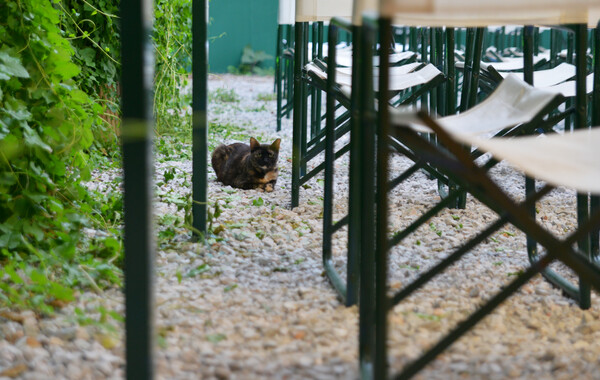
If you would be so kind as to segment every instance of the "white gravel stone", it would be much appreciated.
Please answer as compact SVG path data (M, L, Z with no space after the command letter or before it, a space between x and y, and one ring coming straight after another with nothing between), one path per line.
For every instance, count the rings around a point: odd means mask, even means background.
M209 103L209 121L241 127L264 143L281 137L280 174L275 192L244 191L220 185L209 166L209 208L217 201L223 210L213 226L224 225L218 240L206 245L190 242L190 232L180 228L171 246L159 248L156 257L156 324L161 341L156 350L157 379L358 379L358 308L344 308L324 274L321 260L323 175L316 175L300 192L300 206L290 211L292 119L284 119L282 132L275 132L275 101L259 101L256 96L273 92L273 77L209 76L209 91L219 88L232 89L241 99L239 103ZM592 309L583 311L538 276L419 373L416 379L600 379L600 312L597 294L593 294ZM395 307L389 318L389 367L398 371L435 342L528 265L523 234L507 225L420 291ZM23 313L23 324L0 317L0 373L16 363L37 363L44 371L28 366L15 379L116 379L124 377L123 324L115 324L116 332L107 332L92 326L78 326L73 315L75 306L94 316L100 306L123 313L123 295L118 288L100 295L86 292L52 318L39 319L31 313ZM492 221L495 215L470 197L465 210L445 210L389 252L390 286L397 290L406 285ZM400 230L438 200L437 184L420 172L393 190L390 196L390 232ZM538 204L538 218L553 232L565 234L574 226L575 196L569 189L560 189ZM183 197L191 192L191 162L187 159L158 157L156 177L162 180L164 171L175 167L176 178L156 188L158 194ZM336 161L334 220L340 220L347 211L348 179L348 155ZM523 176L501 163L491 171L500 184L518 199L523 199ZM336 234L333 244L333 259L341 274L345 276L346 227ZM122 174L113 169L94 172L94 181L89 185L101 189ZM170 214L183 218L183 212L157 195L154 213L158 217ZM390 169L395 173L411 165L403 156L393 156ZM42 347L29 347L24 337L35 337ZM208 270L196 275L185 275L204 264ZM574 279L564 267L552 264L554 269ZM235 133L224 138L223 143L239 141ZM103 232L86 231L89 236ZM262 197L262 206L253 203Z

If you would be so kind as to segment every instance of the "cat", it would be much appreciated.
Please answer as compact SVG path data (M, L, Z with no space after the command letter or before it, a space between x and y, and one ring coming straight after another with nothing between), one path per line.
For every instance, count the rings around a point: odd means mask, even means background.
M217 180L226 185L242 189L253 189L257 188L262 189L267 192L271 192L274 190L278 175L277 163L281 139L277 139L271 144L261 144L255 139L250 137L250 145L242 143L235 143L228 145L221 145L214 149L211 159L212 166L217 176Z

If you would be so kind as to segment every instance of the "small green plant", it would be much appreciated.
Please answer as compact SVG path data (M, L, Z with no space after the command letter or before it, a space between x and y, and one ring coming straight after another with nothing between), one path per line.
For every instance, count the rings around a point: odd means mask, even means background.
M262 93L257 95L257 100L262 101L273 101L277 99L277 95L278 94L269 92L267 93Z
M236 103L240 102L239 96L234 89L228 89L220 87L209 93L209 101L215 102L226 103Z
M266 61L273 59L273 56L268 54L263 51L255 51L248 45L243 49L240 66L239 67L229 66L228 69L229 72L235 74L241 74L245 75L249 74L262 75L270 75L274 72L273 68L264 68L260 66Z
M434 232L439 236L441 237L441 236L443 232L437 228L433 222L432 221L429 225L430 229Z
M227 339L226 335L219 333L215 334L210 334L206 336L207 341L211 342L212 343L217 343L223 340L225 340Z

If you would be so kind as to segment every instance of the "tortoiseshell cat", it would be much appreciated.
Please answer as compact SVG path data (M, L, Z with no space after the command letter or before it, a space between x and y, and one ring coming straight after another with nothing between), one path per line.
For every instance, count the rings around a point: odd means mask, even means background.
M237 188L244 189L250 189L259 188L269 192L274 190L278 175L277 162L280 144L281 139L277 139L271 144L261 144L255 139L250 137L250 145L242 143L236 143L228 145L220 145L214 150L211 160L212 166L217 175L217 179L224 184Z

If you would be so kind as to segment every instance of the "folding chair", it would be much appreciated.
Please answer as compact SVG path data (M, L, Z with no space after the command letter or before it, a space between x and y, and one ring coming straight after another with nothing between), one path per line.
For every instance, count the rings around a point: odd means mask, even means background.
M361 131L357 129L356 119L344 120L344 124L338 128L339 119L334 116L335 102L338 102L350 110L355 109L357 96L350 90L357 79L350 70L330 64L326 66L315 63L306 65L311 84L327 93L327 110L324 169L325 169L323 225L323 261L326 273L347 306L357 303L358 269L355 265L360 243L360 232L362 221L350 219L350 215L360 215L356 211L360 206L353 203L357 196L359 186L362 181L355 175L360 164L359 148L362 144ZM399 96L398 103L409 104L413 103L424 93L437 86L445 80L445 76L433 64L411 63L406 65L392 67L390 93L397 94L412 88L411 95ZM348 150L352 150L350 168L350 201L349 214L336 223L333 223L333 162ZM337 272L332 261L332 249L331 244L334 234L348 224L348 248L346 282ZM329 46L335 46L335 40L338 28L345 23L335 17L331 22L329 30ZM334 143L345 132L352 128L350 142L334 152ZM330 47L328 62L336 62L336 50ZM375 91L377 82L373 81ZM345 27L351 28L346 22ZM372 60L374 65L378 60ZM351 70L357 70L354 65ZM374 74L378 73L375 67Z
M352 0L338 0L334 1L318 0L296 0L294 83L293 143L292 162L292 183L291 206L296 207L299 202L299 191L301 184L301 178L307 175L306 155L309 147L322 140L324 134L320 127L321 123L320 106L321 101L313 101L311 109L312 117L310 141L307 129L308 122L307 105L307 100L309 93L309 88L306 82L303 68L308 62L308 23L328 21L335 16L350 18L352 13ZM316 92L319 97L320 92Z
M481 151L491 150L497 159L505 159L513 155L492 146L497 140L502 140L504 145L511 146L512 141L519 141L519 148L532 152L539 148L540 140L519 137L511 139L483 139L449 129L443 119L433 120L426 114L403 113L394 117L389 108L380 106L375 116L372 102L367 98L363 101L367 105L361 112L361 124L375 134L371 120L378 120L377 136L376 185L377 199L376 208L376 232L373 238L374 246L361 251L360 322L360 348L361 372L364 378L387 379L387 353L386 349L387 313L393 303L399 302L458 259L507 222L526 232L532 241L542 244L548 250L546 255L533 257L531 266L417 360L406 367L397 378L411 377L535 275L543 271L553 260L558 259L579 274L581 280L579 290L581 298L589 293L589 284L600 290L600 268L589 256L589 246L582 244L576 249L573 244L590 239L588 235L600 226L600 212L596 212L591 218L583 217L579 229L562 242L539 226L531 216L530 207L553 187L548 185L538 192L532 189L523 204L517 205L487 175L485 169L476 165L469 151L465 151L464 146L477 146ZM396 237L389 239L387 227L388 150L388 140L381 137L389 135L391 120L395 126L394 136L423 162L450 178L500 215L500 219L392 297L388 296L387 279L387 249ZM383 15L379 22L379 42L385 44L392 17L399 15L400 22L422 18L424 24L438 24L444 16L452 25L459 20L465 23L465 15L472 17L482 24L491 23L497 24L514 20L510 13L517 10L519 20L530 13L538 17L540 12L556 23L560 22L564 5L559 1L529 2L504 1L497 4L493 0L476 2L467 0L418 4L402 0L382 2ZM536 176L554 184L566 184L580 191L600 194L599 159L594 147L600 137L598 130L591 132L579 132L557 144L585 142L589 144L581 161L571 160L576 168L586 162L588 171L566 180L560 176L552 178L534 169L527 163L518 163L519 168L532 176ZM578 84L576 124L580 129L585 127L585 89ZM386 103L387 70L386 60L382 58L378 103ZM424 123L434 133L441 144L437 144L425 139L411 126ZM568 7L584 10L583 14L569 21L578 22L587 21L586 7L593 3L582 0ZM576 77L579 84L583 83L585 74L584 54L579 54ZM429 212L418 219L402 233L405 237L430 217ZM586 46L582 26L577 26L578 35L576 43L579 48ZM372 35L361 46L366 49L375 42ZM365 86L359 90L368 94L370 80L363 80ZM548 155L560 155L553 150L545 150ZM569 162L569 157L565 156L561 162ZM594 178L594 184L590 185L589 178ZM565 172L574 175L572 168ZM580 299L583 308L586 300ZM584 205L585 212L590 207ZM555 135L558 140L564 137Z
M295 0L279 0L277 37L276 42L275 82L275 89L277 96L277 131L281 131L281 121L284 116L289 118L292 110L293 88L293 77L294 47L293 38L294 32ZM283 102L285 97L285 103Z

